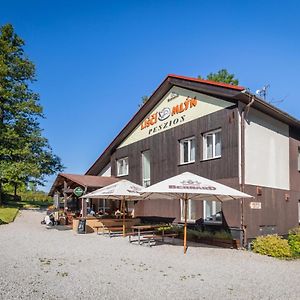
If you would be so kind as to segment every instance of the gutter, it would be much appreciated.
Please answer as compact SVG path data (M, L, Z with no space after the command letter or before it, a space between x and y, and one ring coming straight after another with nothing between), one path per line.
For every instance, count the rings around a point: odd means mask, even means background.
M255 96L250 93L245 89L241 93L248 95L249 99L249 103L242 109L241 114L241 183L240 190L245 193L245 122L251 106L254 102L255 100ZM242 240L242 244L245 248L246 244L247 238L247 233L246 226L244 220L244 204L245 200L243 197L240 201L241 217L241 227L243 234Z

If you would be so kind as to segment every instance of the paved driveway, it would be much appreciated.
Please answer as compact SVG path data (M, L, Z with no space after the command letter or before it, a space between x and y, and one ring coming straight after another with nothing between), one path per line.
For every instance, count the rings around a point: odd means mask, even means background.
M300 261L283 261L265 257L244 251L217 248L200 245L189 247L187 255L183 255L182 245L162 245L150 248L130 244L123 237L111 239L94 234L78 235L72 231L59 231L55 229L49 230L39 224L45 213L32 211L23 211L13 224L0 226L0 299L186 299L300 299Z

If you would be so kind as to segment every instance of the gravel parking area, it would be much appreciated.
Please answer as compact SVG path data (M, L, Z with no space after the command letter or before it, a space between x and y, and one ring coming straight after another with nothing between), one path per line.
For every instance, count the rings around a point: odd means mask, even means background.
M109 238L94 234L78 235L74 231L66 230L48 229L40 223L45 213L34 211L22 211L13 224L0 226L0 299L162 299L300 299L300 261L284 261L258 255L244 251L216 248L199 244L190 246L187 255L183 255L183 249L181 245L159 245L151 248L129 244L127 240L121 237Z

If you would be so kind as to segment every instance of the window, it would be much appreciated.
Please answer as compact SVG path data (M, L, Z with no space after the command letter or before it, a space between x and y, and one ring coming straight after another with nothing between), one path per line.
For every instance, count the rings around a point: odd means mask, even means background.
M195 138L193 137L181 140L180 141L180 162L181 164L190 163L195 161Z
M196 218L196 210L195 201L191 200L188 200L187 203L187 221L190 222L195 222ZM184 204L184 200L180 200L181 210L181 221L184 222L185 220L184 210L185 210Z
M128 175L128 168L129 170L128 161L128 157L123 158L119 159L117 161L117 176L123 176Z
M142 153L142 184L145 188L146 187L150 186L150 151L148 150L143 152Z
M111 205L111 200L102 199L98 199L98 210L102 210L103 213L108 212L112 211L111 210L110 203Z
M221 129L206 133L203 136L203 159L209 159L221 157Z
M298 219L299 222L299 226L300 224L300 199L298 202L298 217L299 221Z
M298 171L300 171L300 147L298 147Z
M204 201L203 204L203 210L204 222L213 222L222 223L222 213L221 202L217 201Z

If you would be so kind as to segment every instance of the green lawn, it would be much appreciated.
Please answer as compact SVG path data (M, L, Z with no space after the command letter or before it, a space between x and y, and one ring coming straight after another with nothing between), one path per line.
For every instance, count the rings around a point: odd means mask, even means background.
M22 200L18 201L10 200L11 201L6 201L4 202L5 206L17 208L23 209L38 208L46 208L54 203L52 202L54 201L48 201L30 200Z
M50 205L54 204L53 203L52 201L47 201L29 200L25 200L17 201L11 200L7 201L8 200L4 201L3 206L0 206L0 225L8 223L13 222L20 208L21 209L30 209L35 208L39 209L46 208Z
M14 207L0 207L0 224L5 223L3 224L13 222L19 210L18 208Z

